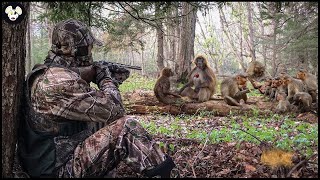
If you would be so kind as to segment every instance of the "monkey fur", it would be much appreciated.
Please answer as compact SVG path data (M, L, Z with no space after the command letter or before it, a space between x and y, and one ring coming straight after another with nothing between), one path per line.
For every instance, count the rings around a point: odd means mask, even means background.
M186 84L180 89L179 94L182 96L186 96L199 102L203 102L208 101L211 97L216 91L216 85L217 81L214 73L212 69L209 65L207 60L204 56L200 55L194 59L194 64L196 65L187 76L188 80L187 84Z
M293 97L293 104L297 105L301 113L302 112L306 112L311 110L312 100L312 96L309 94L305 92L297 92Z
M279 102L276 108L275 112L278 113L284 113L289 112L295 109L294 105L291 105L289 101L286 98L286 93L283 91L281 91L277 93L277 97L276 98L278 102L279 100Z
M301 69L297 72L296 76L297 78L302 80L306 86L307 87L307 91L312 97L312 102L316 102L317 96L318 87L317 78L316 76L310 73L306 72L306 70L302 69Z
M246 104L247 102L247 97L246 93L247 93L250 91L246 88L247 76L246 74L238 74L238 75L226 78L221 83L221 93L224 98L225 102L229 105L236 106L243 106L239 103L242 98Z
M285 75L283 79L283 87L286 88L287 88L288 95L287 98L290 103L292 103L292 99L295 94L299 92L307 92L307 88L305 84L299 79L296 79L288 75Z
M179 95L172 92L170 92L170 83L169 78L174 75L171 69L166 67L162 69L162 70L159 78L158 78L154 87L154 93L157 99L161 102L165 104L171 104L176 103L178 98L180 98L180 96Z
M261 62L257 61L251 61L248 66L246 73L248 74L248 79L250 80L252 79L256 81L260 81L264 76L265 70L266 70L264 65Z

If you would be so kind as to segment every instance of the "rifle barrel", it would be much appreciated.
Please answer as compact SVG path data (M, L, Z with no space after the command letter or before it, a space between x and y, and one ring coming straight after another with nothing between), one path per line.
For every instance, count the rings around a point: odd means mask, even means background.
M143 69L139 66L134 66L118 63L114 62L110 62L103 60L99 61L104 63L102 64L109 65L115 65L126 68L130 69L141 70Z

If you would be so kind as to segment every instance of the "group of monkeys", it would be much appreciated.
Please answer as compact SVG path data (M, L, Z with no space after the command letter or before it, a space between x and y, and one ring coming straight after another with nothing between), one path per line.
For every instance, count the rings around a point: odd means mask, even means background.
M292 111L299 111L303 112L311 110L312 103L318 104L317 95L318 92L317 77L309 73L302 69L297 73L296 77L292 77L285 73L280 73L279 77L272 78L268 77L264 77L265 68L261 62L254 61L250 63L246 72L225 78L221 83L221 94L224 100L228 105L241 107L245 104L247 104L247 95L250 91L246 84L248 80L252 83L253 87L269 98L273 101L280 101L275 111L278 113L282 113ZM169 68L166 67L161 70L160 77L158 78L154 87L154 94L159 101L165 104L174 104L178 102L182 102L181 97L187 97L196 102L203 102L211 100L223 100L211 97L216 93L217 80L215 75L206 58L202 55L198 55L193 62L195 66L187 76L188 82L177 92L170 91L170 82L169 78L174 75L173 71ZM257 81L257 79L264 79L264 83L262 84Z
M261 93L268 97L273 101L277 101L279 102L275 110L277 113L292 112L306 112L310 111L315 107L317 112L318 103L318 97L317 99L318 89L317 78L314 74L308 73L305 69L301 69L297 71L295 78L285 73L280 73L277 77L273 78L269 77L266 78L264 84L258 88ZM312 107L312 103L316 103L314 107Z

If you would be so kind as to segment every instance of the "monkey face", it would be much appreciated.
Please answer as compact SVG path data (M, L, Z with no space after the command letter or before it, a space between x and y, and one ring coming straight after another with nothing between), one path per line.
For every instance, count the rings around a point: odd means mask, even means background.
M298 72L296 76L298 79L305 80L306 75L305 72L299 71L301 72Z
M239 89L244 89L242 88L246 87L247 78L243 77L242 77L238 75L236 78L238 86L239 86Z
M197 58L195 61L196 66L200 69L204 70L206 66L205 67L204 59L202 58Z
M272 84L272 79L267 79L264 84L266 86L271 86Z
M256 66L254 69L254 73L257 77L261 77L263 75L264 71L264 67Z
M174 75L173 70L172 72L171 68L168 68L166 67L162 69L161 74L163 76L165 76L170 77Z

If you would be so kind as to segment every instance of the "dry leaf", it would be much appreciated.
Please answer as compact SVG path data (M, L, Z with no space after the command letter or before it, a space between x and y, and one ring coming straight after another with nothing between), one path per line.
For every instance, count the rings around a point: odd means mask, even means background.
M253 166L249 164L245 164L245 166L244 164L246 173L248 172L252 172L256 171L256 168Z

